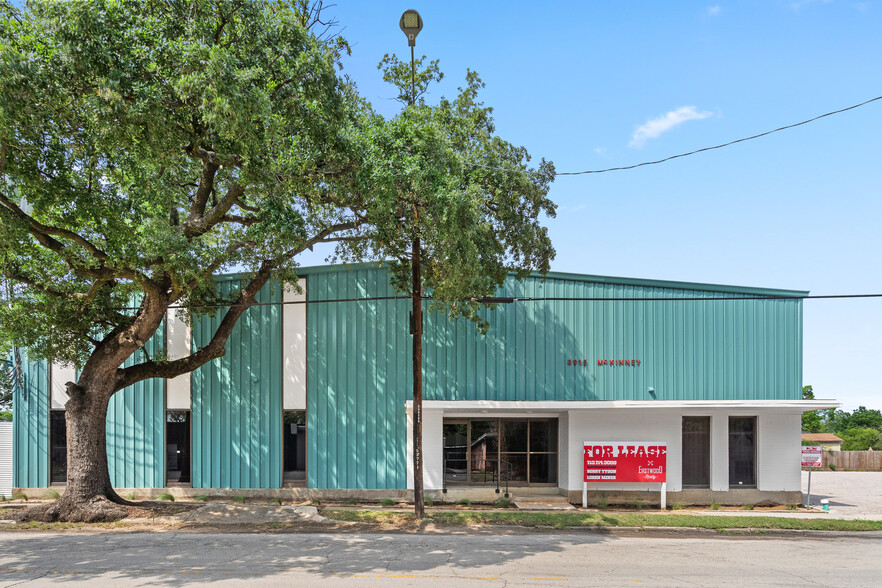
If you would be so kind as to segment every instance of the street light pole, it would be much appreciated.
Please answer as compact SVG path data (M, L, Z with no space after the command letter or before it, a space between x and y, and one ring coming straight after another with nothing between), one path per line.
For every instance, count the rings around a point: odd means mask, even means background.
M413 336L413 461L415 518L421 519L425 517L423 478L422 427L422 288L420 268L421 246L418 225L418 206L414 197L413 208L413 217L415 232L412 247L412 315L411 332ZM415 104L416 97L415 88L415 66L414 55L415 39L424 24L417 10L407 10L401 16L400 27L407 37L411 52L412 83L411 88L411 107Z

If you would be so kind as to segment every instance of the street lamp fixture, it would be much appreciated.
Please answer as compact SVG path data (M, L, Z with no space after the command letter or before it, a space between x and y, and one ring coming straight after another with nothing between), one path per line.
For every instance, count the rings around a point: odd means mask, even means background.
M405 34L411 47L415 46L415 39L423 27L423 23L421 17L417 11L412 9L408 9L402 14L399 25L401 29Z

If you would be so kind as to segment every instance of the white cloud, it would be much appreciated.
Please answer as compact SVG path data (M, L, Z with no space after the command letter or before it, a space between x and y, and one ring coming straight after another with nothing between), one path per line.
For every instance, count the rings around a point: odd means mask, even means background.
M720 14L721 10L721 6L717 5L715 5L707 8L707 12L708 16L716 16Z
M592 150L595 154L602 155L606 153L608 148L604 147L596 147Z
M669 112L656 118L649 120L634 131L628 147L637 148L642 148L647 140L656 138L676 127L690 120L699 120L711 117L713 113L706 111L697 111L695 106L685 106Z

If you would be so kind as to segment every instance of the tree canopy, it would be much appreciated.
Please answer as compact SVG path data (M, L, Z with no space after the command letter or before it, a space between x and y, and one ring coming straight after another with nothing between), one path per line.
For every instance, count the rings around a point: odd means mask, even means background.
M298 253L322 243L336 243L335 260L392 260L394 282L405 292L410 269L407 242L418 233L426 245L422 274L437 307L477 319L475 298L492 295L509 271L547 270L554 252L541 218L555 213L547 194L554 166L544 161L532 169L527 151L496 137L490 110L477 100L482 81L471 71L457 97L432 106L420 101L389 120L377 115L339 71L344 41L318 37L310 26L322 22L320 4L264 0L33 0L21 11L4 2L0 8L0 266L4 281L0 311L0 344L28 347L28 355L78 365L78 381L68 383L69 466L67 504L103 494L117 501L107 477L103 426L107 403L113 393L140 380L184 374L219 356L236 321L270 280L294 282ZM139 354L133 366L121 367L156 332L169 307L187 307L189 313L222 312L223 318L207 345L178 360ZM214 275L234 270L242 273L241 288L226 297L217 290ZM392 56L386 78L401 85L401 66ZM420 74L426 84L441 77L435 62Z

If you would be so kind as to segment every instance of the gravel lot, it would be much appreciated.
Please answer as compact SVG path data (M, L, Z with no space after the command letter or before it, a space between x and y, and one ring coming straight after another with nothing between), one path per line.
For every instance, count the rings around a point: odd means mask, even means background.
M882 516L882 472L847 472L813 471L811 479L811 503L817 505L821 499L825 498L829 500L831 514L857 518ZM808 484L808 471L802 471L802 491L806 493Z

